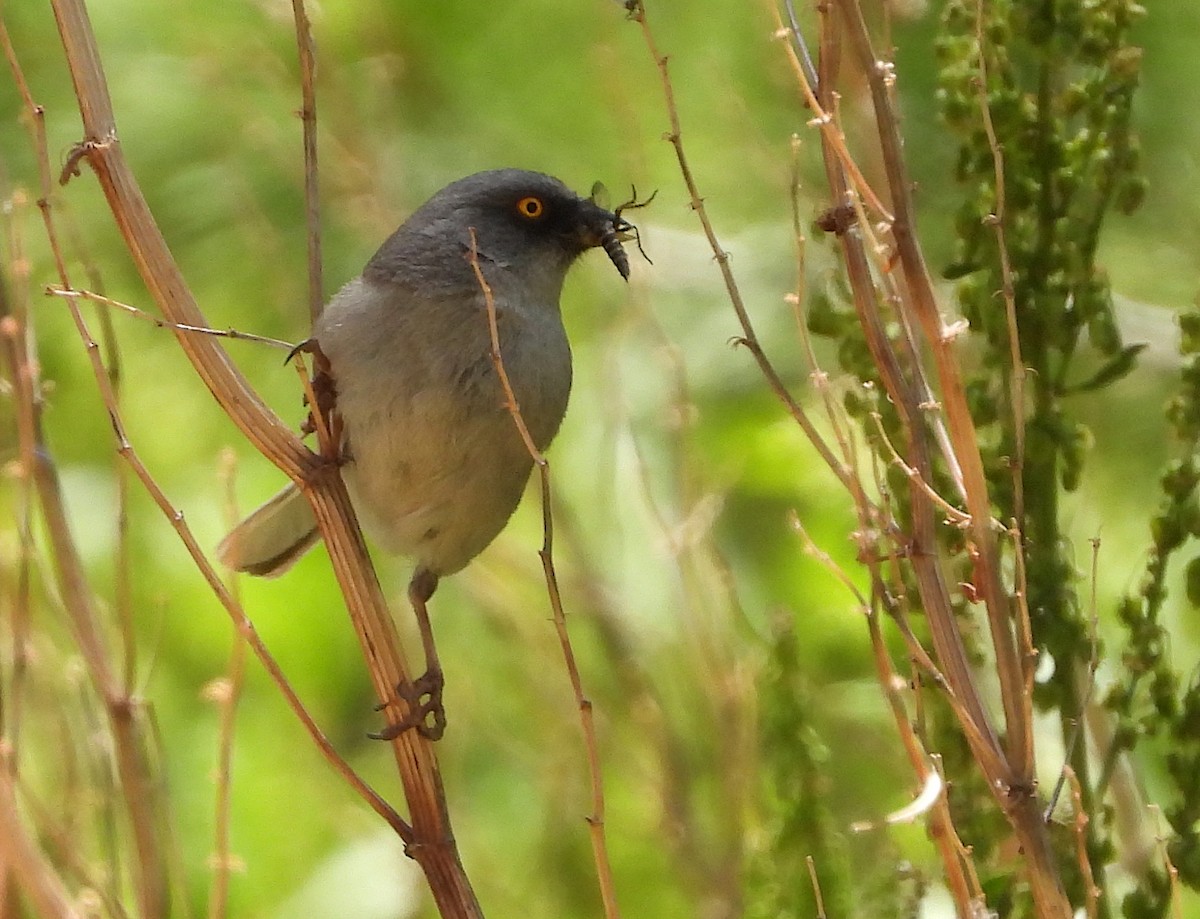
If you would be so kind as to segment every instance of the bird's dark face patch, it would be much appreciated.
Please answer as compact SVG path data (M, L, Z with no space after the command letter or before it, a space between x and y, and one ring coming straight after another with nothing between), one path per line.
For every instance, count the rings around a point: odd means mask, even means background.
M507 170L500 174L485 204L489 217L498 217L496 224L508 227L522 245L541 250L548 246L557 250L563 258L571 260L591 248L602 247L624 279L629 277L629 262L622 245L632 227L627 221L588 198L581 198L556 179L536 173ZM479 239L480 252L488 252L487 240ZM496 251L500 251L499 240L491 240ZM480 214L480 224L492 224Z
M623 278L629 276L629 261L622 247L633 225L591 199L582 198L557 179L541 173L506 168L477 174L448 185L416 211L380 250L368 266L364 276L388 280L401 279L406 284L426 291L476 283L470 256L514 271L513 277L548 279L557 271L564 272L576 258L590 248L602 247ZM446 241L454 239L460 243L462 259L447 259Z

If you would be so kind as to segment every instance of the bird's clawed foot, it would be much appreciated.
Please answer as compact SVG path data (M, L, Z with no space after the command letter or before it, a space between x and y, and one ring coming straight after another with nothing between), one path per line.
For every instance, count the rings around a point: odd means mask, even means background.
M440 667L432 667L416 679L399 685L395 689L396 696L406 703L408 713L403 721L390 725L380 731L368 734L371 739L391 740L408 730L415 728L421 736L431 741L437 741L443 736L446 726L446 718L442 700L444 678ZM377 709L384 709L390 703L382 703Z

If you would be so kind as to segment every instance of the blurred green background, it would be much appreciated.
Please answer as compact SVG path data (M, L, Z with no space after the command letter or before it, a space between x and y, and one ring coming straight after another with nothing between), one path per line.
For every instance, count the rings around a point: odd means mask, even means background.
M849 596L803 549L787 520L793 510L824 549L850 567L850 504L763 386L747 354L728 345L739 331L678 176L655 66L619 2L421 3L315 3L326 296L354 274L399 221L441 185L477 170L509 165L548 171L584 193L600 179L619 202L630 185L659 196L636 217L651 265L637 258L627 287L600 256L583 260L562 299L578 368L570 413L552 452L560 574L585 686L596 705L608 795L608 829L620 899L629 916L735 915L744 860L763 837L756 810L755 677L775 618L794 616L836 830L902 806L915 791L872 672L865 630ZM91 9L127 158L210 324L298 341L308 334L299 83L290 5L272 0L178 4L104 0ZM598 916L585 816L590 806L580 731L541 581L541 516L532 491L509 529L479 560L440 589L432 609L447 678L448 736L438 747L462 856L489 915ZM1101 617L1140 574L1157 470L1170 454L1160 411L1177 365L1172 311L1194 299L1200 225L1197 43L1200 7L1155 3L1139 37L1146 51L1139 120L1151 193L1139 214L1111 222L1104 247L1128 339L1150 342L1138 371L1099 399L1076 406L1096 435L1083 486L1064 511L1083 566L1091 537L1101 538ZM787 198L791 134L803 137L806 220L824 208L815 141L763 4L662 2L647 10L671 66L691 164L770 354L801 394L808 386L785 294L796 284ZM375 818L331 773L254 662L238 717L233 782L233 916L431 916L414 869ZM201 691L228 668L232 630L167 523L136 487L130 497L139 684L158 725L187 904L202 915L209 886L218 713ZM44 419L97 595L113 598L116 497L114 443L79 339L60 300L39 293L56 280L36 207L37 167L14 81L0 78L0 174L8 224L6 274L25 253L41 371L51 385ZM222 453L235 451L238 504L249 510L284 480L241 439L192 373L169 332L119 315L124 416L133 446L209 548L226 529ZM381 723L324 552L318 549L283 580L240 584L247 610L315 716L339 749L391 800L400 800L390 752L364 735ZM958 189L949 180L954 147L937 122L932 47L937 7L895 19L900 98L924 241L935 272L947 260ZM8 0L0 9L36 101L45 106L53 169L82 133L52 15L46 4ZM153 311L88 170L55 197L77 287L96 269L108 295ZM80 676L57 623L44 611L46 641L30 679L30 696L47 714L30 720L25 781L50 788L50 757ZM863 886L890 884L901 860L937 872L920 826L847 836L847 859L864 869ZM303 419L296 376L272 349L231 341L228 351L286 421ZM1197 617L1176 608L1173 652L1187 671L1197 659ZM400 602L409 571L404 560L377 559L406 635L415 633ZM809 285L826 283L833 257L818 240L810 248ZM5 578L15 569L15 523L6 514L0 541ZM1041 752L1044 773L1056 772L1060 754L1051 739ZM15 459L14 431L6 416L0 459ZM8 477L2 501L15 509L20 485Z

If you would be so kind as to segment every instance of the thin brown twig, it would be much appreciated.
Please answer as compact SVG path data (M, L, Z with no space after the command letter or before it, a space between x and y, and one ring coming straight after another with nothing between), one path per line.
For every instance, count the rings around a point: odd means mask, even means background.
M234 868L234 858L230 849L230 821L232 802L232 762L238 706L241 697L245 667L246 644L235 630L226 676L214 681L209 696L218 706L220 714L217 755L213 853L211 863L213 874L209 892L208 919L224 919L228 915L230 879ZM221 478L225 486L226 522L231 529L239 520L234 492L236 458L231 450L222 456ZM234 599L241 604L237 582L231 588Z
M307 256L310 315L313 325L321 314L324 300L323 292L317 132L317 107L315 86L317 65L311 23L303 0L292 0L292 4L301 74L302 107L299 113L302 121L305 174L305 204L307 239Z
M1007 728L1007 783L1013 786L1032 787L1032 701L1024 692L1026 662L1017 654L1009 602L1002 583L995 535L990 528L991 512L986 479L978 447L977 437L952 339L941 321L924 258L918 243L902 147L890 94L891 67L880 60L874 52L865 19L857 0L838 0L851 44L868 81L888 185L891 191L895 219L892 229L908 294L907 300L930 347L954 453L961 465L967 508L972 518L971 534L978 553L977 586L986 606ZM1038 898L1048 907L1051 899L1056 901L1055 912L1067 908L1060 881L1054 875L1050 891L1035 883Z
M72 305L79 333L91 362L94 377L114 431L117 452L125 460L154 502L171 523L197 567L233 621L235 627L254 652L325 758L367 804L389 824L405 842L414 842L413 830L353 769L337 752L310 715L230 590L224 585L196 540L181 511L175 508L143 463L127 437L123 420L97 347L83 318Z
M125 309L135 314L142 311L94 293L73 291L65 271L65 262L60 253L49 207L49 171L43 134L39 134L36 143L45 184L42 210L55 259L60 268L61 288L52 289L55 294L67 297L70 312L90 357L95 375L119 441L118 451L127 461L180 533L195 558L201 551L187 528L182 517L167 501L124 437L112 379L102 361L96 344L75 304L76 296ZM336 753L307 713L264 647L259 644L260 657L326 757L369 804L403 836L410 829L381 798L362 781ZM140 803L131 807L131 819L142 856L139 861L144 873L149 853L158 847L152 841L156 822L145 810L152 805L155 796L142 790L143 783L134 779L140 772L136 765L142 758L135 753L118 758L118 762L129 764L122 771L122 786L127 796ZM104 663L104 652L99 642L88 638L95 631L87 627L79 633L92 653L84 656L92 662L100 687L112 687L112 680ZM55 514L59 524L51 527L51 532L61 532L56 555L61 565L74 554L65 550L69 539L64 515ZM243 633L250 627L254 642L258 640L244 614L238 608L229 610ZM42 495L50 496L58 490L52 474L36 476L45 484ZM181 331L206 331L201 327L178 323L162 323ZM148 890L159 890L157 894L145 892L144 897L154 897L158 902L163 896L161 884ZM103 698L114 700L116 696L112 688L102 688ZM84 596L82 590L64 590L64 596ZM124 730L113 730L118 741L129 733ZM132 720L119 716L115 723L132 725ZM29 99L26 103L41 116L41 109ZM128 704L116 704L116 711L123 712L130 708ZM206 573L213 582L220 583L210 567ZM20 72L15 57L10 54L10 61L16 72ZM38 471L47 470L44 461L38 464ZM73 575L69 580L73 584L82 583ZM86 619L77 618L77 623L86 623Z
M24 474L35 484L55 562L61 598L94 689L104 704L119 782L120 794L134 840L134 888L143 916L164 914L168 898L159 790L146 768L143 731L129 681L123 681L112 662L96 602L68 521L65 505L52 455L43 438L40 415L40 394L26 389L34 450ZM52 188L43 109L32 97L4 24L0 19L0 42L20 91L30 126L39 166L40 196L37 202L61 285L71 286L51 207ZM14 377L36 378L26 363L32 360L23 341L6 341ZM73 302L70 311L78 329L83 319ZM17 328L9 334L23 334L26 330Z
M793 515L793 525L805 540L807 552L816 556L857 597L866 617L877 670L877 679L889 703L898 732L919 781L926 782L928 765L904 703L896 689L896 676L880 631L877 609L867 603L845 572L818 547ZM944 867L945 879L962 919L972 916L974 899L982 896L973 864L964 851L952 821L947 797L939 794L930 819L930 832L938 846ZM830 396L827 376L820 370L803 313L801 292L804 288L804 256L803 233L798 204L798 160L799 138L794 136L791 144L793 156L792 208L793 230L797 252L797 293L793 300L799 330L812 370L810 375L822 396L837 440L842 446L848 468L856 468L848 433L841 427L841 411ZM945 682L903 619L898 617L896 621L914 653L913 659L945 686ZM861 486L853 493L862 529L880 514L866 499ZM962 522L966 516L939 497L930 486L926 486L930 496L942 504L952 518ZM910 475L920 475L901 460L879 425L879 429L895 460ZM876 564L868 562L874 584L881 584ZM860 222L866 219L860 210ZM880 416L874 412L877 425Z
M822 893L817 872L815 866L815 860L810 854L805 857L806 865L815 900L816 912L817 919L827 919Z
M681 124L669 71L668 57L659 51L641 0L632 0L636 5L630 10L630 18L639 24L647 49L658 69L671 130L665 137L672 145L689 197L689 206L696 213L720 271L727 293L743 332L739 342L749 350L774 395L779 399L813 444L819 455L846 488L853 489L853 475L835 455L801 406L792 395L765 353L755 331L730 264L730 255L722 246L709 219L681 139Z
M931 621L943 666L951 671L948 686L961 701L956 709L975 755L993 776L1009 774L996 735L973 678L949 602L949 594L936 556L933 516L924 510L917 515L920 527L913 556L915 572L924 585L922 594L941 606L933 610ZM842 466L785 387L758 342L729 262L729 254L721 247L699 193L682 143L680 122L666 56L660 53L647 19L643 2L637 0L629 16L640 25L646 46L659 71L663 94L671 129L665 138L671 143L690 198L690 206L695 211L721 271L729 298L746 336L741 340L751 351L773 392L780 398L842 484L853 493L858 486L851 470ZM865 321L872 353L886 380L892 380L891 396L907 408L909 429L915 433L920 416L919 402L900 382L903 378L874 308L873 283L860 240L858 245L846 250L849 272L861 318ZM911 446L920 451L926 450L921 436L914 434ZM927 458L917 464L927 479L930 464ZM834 196L840 200L845 193L844 177L837 184L842 193ZM925 508L925 503L914 500L914 508ZM842 234L844 242L852 234Z
M297 354L293 360L307 403L311 408L310 416L318 438L318 442L322 455L333 457L338 455L338 442L333 432L335 426L320 408L313 381L302 355Z
M978 759L991 775L1006 775L1007 769L995 730L978 689L949 596L949 588L938 556L937 525L930 502L915 484L910 484L911 530L906 540L905 554L911 564L925 610L935 651L952 697L960 701L954 709ZM857 315L886 393L896 407L905 430L910 462L927 482L932 479L932 460L924 431L923 398L907 380L877 307L877 292L857 224L837 236ZM820 85L822 97L832 93L840 57L840 38L833 17L826 17L822 36ZM847 192L845 172L835 151L823 144L827 180L834 200L842 200Z
M963 723L976 760L1025 851L1035 908L1042 917L1066 917L1071 912L1039 809L1032 763L1032 701L1025 689L1029 655L1018 652L1010 602L1003 585L996 536L991 527L990 501L975 430L953 344L955 331L942 323L915 230L911 197L892 98L893 68L877 58L858 0L836 0L853 53L867 79L895 219L892 227L902 283L898 302L914 318L933 359L952 453L960 464L974 561L973 580L986 608L1005 718L1004 743L985 708L968 661L943 576L938 569L936 533L926 496L912 489L913 550L910 556L940 662L956 691L962 694L972 724ZM923 415L928 398L917 394L903 375L876 314L876 292L857 229L853 226L839 236L855 303L873 357L905 427L912 465L929 481L931 468ZM845 181L837 154L827 146L826 169L835 201L844 199ZM822 31L822 68L829 48L834 62L840 57L834 28ZM820 72L820 95L829 98L837 66Z
M1156 804L1151 804L1146 806L1153 816L1156 846L1159 850L1168 879L1171 901L1172 915L1173 919L1184 919L1182 893L1178 868L1173 864L1168 845L1169 836L1163 830L1163 817L1161 807Z
M470 228L469 260L484 298L491 347L490 356L502 389L506 407L539 474L543 520L543 544L539 552L555 626L579 714L586 752L591 790L591 813L586 817L603 905L606 919L621 919L606 838L604 786L592 702L585 694L566 623L566 619L553 558L553 518L549 463L534 441L525 422L503 361L495 300L479 262L474 228Z
M791 171L790 194L793 239L795 248L796 274L796 292L787 299L793 310L798 334L810 368L809 379L820 397L835 440L842 449L842 461L849 474L848 481L859 482L857 456L843 418L844 413L833 398L828 374L823 371L818 361L807 319L804 294L807 278L806 240L800 213L800 165L799 154L801 141L798 135L793 135L791 142ZM862 490L852 490L852 497L861 508L859 516L864 519L874 515L875 509Z
M0 862L13 871L23 892L39 919L83 919L83 913L76 909L74 900L62 879L58 876L40 850L37 842L26 830L19 816L14 784L8 759L11 753L5 746L0 746Z
M989 222L994 232L1000 265L1002 287L1000 293L1004 303L1010 353L1010 398L1013 416L1014 456L1011 462L1013 497L1013 516L1015 523L1014 553L1017 558L1015 593L1017 602L1015 614L1017 637L1026 675L1024 683L1026 698L1032 698L1032 687L1037 661L1028 606L1024 559L1025 547L1024 532L1025 522L1024 467L1026 446L1025 387L1027 372L1022 354L1015 296L1015 280L1007 247L1006 228L1006 185L1004 152L993 123L989 99L986 36L984 25L984 0L978 0L976 10L976 36L979 70L979 103L984 130L992 156L995 181L995 206ZM1033 749L1030 743L1023 767L1029 775L1034 773Z
M912 720L897 688L898 676L893 668L881 630L877 604L865 608L878 683L883 690L896 727L915 777L922 786L928 781L930 768L927 755L922 748L913 728ZM958 838L951 816L947 794L940 794L934 803L929 822L930 833L938 848L943 867L944 878L961 918L971 916L972 887L964 866L959 847L955 845Z
M967 889L970 896L970 903L965 912L960 909L961 919L973 919L986 913L986 896L975 865L973 848L963 842L953 821L950 809L949 795L944 795L939 802L939 807L944 810L944 821L942 825L948 834L961 862L967 883ZM934 753L929 755L933 766L946 782L943 755Z
M1044 810L1043 819L1048 822L1055 809L1065 781L1069 779L1077 780L1069 764L1074 760L1075 751L1084 733L1088 710L1095 687L1096 675L1099 664L1098 616L1097 608L1098 562L1100 547L1100 538L1090 539L1092 552L1088 625L1089 629L1089 662L1085 685L1079 694L1080 701L1069 736L1064 746L1064 761L1057 780Z
M818 547L793 513L792 524L805 543L805 550L819 560L854 596L867 621L877 679L887 701L902 744L919 783L923 785L928 781L928 759L914 730L913 722L897 688L898 680L882 634L877 607L879 603L869 603L853 583L849 576L829 555ZM930 831L938 847L947 884L962 919L970 918L973 898L980 896L977 878L972 886L974 871L969 859L961 857L961 845L952 821L947 796L942 794L934 804L930 820ZM929 672L944 685L944 680L910 631L904 628L905 637L909 644L914 664ZM877 599L881 592L878 586L881 580L875 565L870 564ZM964 861L971 872L965 873Z
M970 523L970 516L952 505L944 498L923 478L918 470L905 462L888 436L884 427L882 416L878 411L872 411L870 415L882 444L886 447L892 462L906 477L920 488L932 502L945 512L949 521L955 526L962 527Z
M838 155L855 191L885 224L890 224L893 218L889 210L878 196L859 168L855 159L849 150L845 134L830 110L823 106L817 95L817 88L811 84L806 68L788 42L788 58L798 79L805 105L814 113L808 124L819 129L825 140ZM795 34L791 26L785 26L775 5L771 3L770 8L776 19L775 39L786 39Z
M115 572L113 594L114 618L121 641L122 680L124 685L134 687L138 677L138 647L135 624L133 592L132 543L130 536L129 494L130 486L128 469L114 455L113 464L116 485L116 509L114 559ZM99 268L92 257L83 235L65 202L59 195L54 202L56 221L65 228L65 236L91 287L98 294L103 294L103 282ZM97 310L105 364L118 400L121 394L124 362L110 310Z
M850 200L859 219L838 234L855 304L873 358L905 428L912 465L924 482L932 480L925 415L933 404L928 385L910 382L879 319L877 280L884 280L893 291L886 299L896 307L901 320L912 314L932 354L948 426L941 453L961 467L959 473L970 521L975 582L987 610L1005 714L1006 737L1003 746L983 702L968 662L945 582L937 566L936 534L928 496L910 479L913 530L909 554L937 652L951 688L962 695L964 706L958 713L976 759L1023 844L1028 860L1035 904L1042 916L1065 916L1070 912L1037 806L1032 767L1032 712L1027 676L1032 657L1026 645L1018 649L1009 602L1004 590L987 489L974 429L952 345L957 329L942 324L917 240L893 103L894 73L890 65L876 58L858 0L838 0L855 57L867 77L894 214L892 229L902 280L893 287L890 270L872 272L861 241L870 228L856 199L847 197L843 151L826 127L834 123L825 117L822 134L827 174L835 202ZM824 17L819 91L805 86L813 111L829 112L840 55L840 32ZM916 341L908 334L904 367L918 367ZM933 417L935 436L942 437L939 418ZM798 67L801 85L808 83Z
M340 586L379 702L394 702L396 686L410 681L400 642L336 464L311 452L251 388L221 346L210 337L176 333L177 341L203 383L250 443L295 482L310 503ZM83 0L51 0L83 121L84 136L67 159L66 177L85 159L95 174L142 279L162 312L174 324L208 326L163 238L123 154L97 44ZM436 904L446 919L481 916L482 912L460 860L452 829L436 755L431 743L416 731L401 731L391 744L409 807L414 838L405 849L422 867ZM385 714L391 725L401 725L408 714L406 705L387 704ZM204 576L220 598L226 593L211 569ZM197 546L192 557L203 557Z
M1024 506L1023 473L1025 450L1025 382L1027 373L1022 356L1015 298L1014 278L1006 242L1006 186L1004 153L992 121L988 90L987 41L984 26L985 0L976 0L976 36L979 72L978 88L980 110L985 133L992 156L995 181L995 206L988 222L993 227L1000 264L1002 287L1000 293L1004 302L1010 352L1010 398L1012 403L1015 456L1012 463L1014 510L1014 517L1024 526Z
M23 253L23 243L15 221L5 220L9 243L10 264L14 267L14 289L10 289L4 272L0 269L0 337L7 340L0 351L6 358L17 445L17 476L19 480L19 507L15 509L19 539L16 581L7 611L10 630L10 679L5 691L4 705L0 707L0 736L10 745L11 753L4 764L15 778L19 768L27 679L32 653L31 603L34 562L37 555L34 532L34 522L37 503L33 472L37 447L37 430L41 407L42 386L37 365L30 352L33 340L29 327L28 268ZM0 885L4 884L6 873L0 872Z
M48 285L45 292L50 296L81 299L123 311L132 316L161 328L184 333L197 334L259 343L290 352L295 348L294 344L281 340L252 333L242 332L232 328L223 330L171 322L151 314L139 308L89 290L82 290Z
M874 226L869 219L861 198L856 195L849 198L857 219L855 228L864 241L862 248L876 269L873 275L879 285L882 302L887 304L899 332L893 338L900 343L899 353L905 372L911 376L911 386L917 406L921 410L923 422L929 425L935 443L946 465L946 472L962 498L966 497L962 472L942 416L941 407L930 384L925 366L920 357L920 348L911 319L912 311L907 299L907 287L898 282L894 274L895 253L891 247L881 242ZM968 328L965 322L960 321L942 328L946 340L952 340ZM835 118L840 120L840 104L835 107Z
M51 192L53 188L46 133L44 108L34 100L13 46L4 21L0 16L0 42L19 92L33 139L35 156L38 164L40 195L37 201L58 275L66 283L67 271L58 241L57 233L51 213Z
M79 834L73 816L65 814L61 799L55 798L55 806L50 808L44 800L38 799L27 784L20 787L20 804L28 814L29 823L36 828L42 852L47 854L52 868L69 888L76 891L89 890L108 912L104 919L129 919L129 913L121 899L121 893L108 875L109 865L96 865L79 845ZM97 913L89 903L89 919ZM82 908L84 904L78 901L76 905Z
M1096 884L1088 853L1088 838L1087 827L1090 821L1090 817L1083 805L1083 796L1079 781L1073 769L1069 765L1064 767L1064 773L1071 788L1074 816L1073 824L1076 847L1076 855L1084 888L1086 916L1090 919L1097 919L1099 899L1102 892Z

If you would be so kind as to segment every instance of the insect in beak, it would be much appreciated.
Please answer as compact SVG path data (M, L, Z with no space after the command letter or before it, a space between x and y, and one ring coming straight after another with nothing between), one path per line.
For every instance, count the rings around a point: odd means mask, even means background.
M631 238L636 238L636 228L618 216L614 216L613 221L600 233L600 244L624 280L628 280L630 272L630 266L628 257L623 247L622 242Z
M632 197L613 211L598 234L597 240L624 279L628 280L630 269L629 260L622 243L634 240L642 257L652 264L642 247L637 227L621 215L623 211L645 207L655 198L656 192L644 201L637 201L636 188L631 188ZM593 187L589 200L606 211L605 205L608 195L602 183L597 182Z

